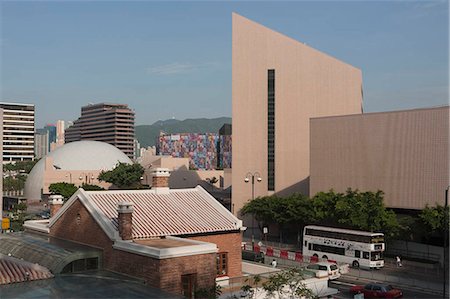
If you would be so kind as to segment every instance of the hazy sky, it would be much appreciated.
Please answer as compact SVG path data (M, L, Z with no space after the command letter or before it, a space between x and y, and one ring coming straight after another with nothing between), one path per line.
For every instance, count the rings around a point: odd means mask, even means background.
M143 1L131 2L79 1L69 2L41 1L37 2L1 1L1 101L32 103L36 105L37 128L58 119L73 120L79 117L81 105L103 102L126 103L136 112L136 124L150 124L160 119L231 116L231 13L235 12L362 69L364 89L364 111L369 112L436 106L448 104L449 60L448 1L386 1L280 2L165 2Z

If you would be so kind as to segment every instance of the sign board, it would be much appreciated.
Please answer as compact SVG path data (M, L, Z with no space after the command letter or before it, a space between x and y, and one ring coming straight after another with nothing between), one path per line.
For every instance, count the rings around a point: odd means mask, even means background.
M266 234L268 233L268 227L263 227L263 233Z
M2 230L6 230L10 228L10 219L8 218L3 218L2 221Z

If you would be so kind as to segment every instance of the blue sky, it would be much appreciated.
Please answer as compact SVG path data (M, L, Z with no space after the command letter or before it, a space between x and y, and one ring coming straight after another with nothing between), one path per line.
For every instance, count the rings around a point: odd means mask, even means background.
M37 128L58 119L73 120L79 117L81 106L91 103L105 102L126 103L136 111L136 124L150 124L161 119L231 116L231 13L235 12L362 69L364 89L364 111L369 112L448 105L449 60L448 1L360 1L220 2L156 2L152 1L122 2L86 1L65 2L43 1L35 2L1 1L1 101L35 103Z

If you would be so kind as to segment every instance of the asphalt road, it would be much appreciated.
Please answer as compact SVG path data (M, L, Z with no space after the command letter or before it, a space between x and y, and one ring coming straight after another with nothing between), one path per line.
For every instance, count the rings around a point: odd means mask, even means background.
M349 299L354 297L350 293L350 288L354 285L363 285L367 282L354 279L348 277L344 277L334 281L330 281L329 286L333 288L339 289L339 293L332 298L339 299ZM436 298L442 298L442 295L436 294L431 293L419 290L406 289L402 287L403 294L403 298L431 299ZM394 283L393 287L396 287Z

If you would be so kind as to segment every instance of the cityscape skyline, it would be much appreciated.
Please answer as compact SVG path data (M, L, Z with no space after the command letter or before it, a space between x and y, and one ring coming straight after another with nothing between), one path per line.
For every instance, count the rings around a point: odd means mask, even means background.
M31 103L36 105L36 128L42 127L59 119L76 120L82 107L88 104L106 102L127 104L136 111L136 125L151 124L159 120L231 116L231 13L235 12L341 60L363 70L364 112L376 112L448 105L448 1L420 1L415 2L318 2L255 3L247 2L168 2L111 2L107 3L93 2L2 2L1 70L2 100L6 102Z

